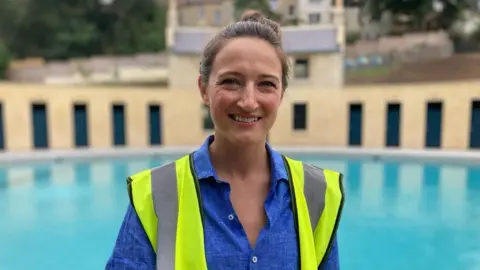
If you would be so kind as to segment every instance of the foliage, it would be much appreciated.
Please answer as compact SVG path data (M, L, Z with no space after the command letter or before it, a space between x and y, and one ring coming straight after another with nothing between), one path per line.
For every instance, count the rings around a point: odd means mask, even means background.
M300 19L302 18L297 18L295 17L293 18L285 18L282 20L281 21L281 25L284 26L295 26L300 25L305 23L305 20Z
M141 52L152 52L164 50L165 44L166 6L158 5L156 0L117 0L108 5L103 4L97 0L44 0L40 1L24 0L0 0L0 38L4 37L5 42L15 56L20 58L29 57L42 57L48 59L63 59L75 57L87 57L92 55L111 54L131 54Z
M166 6L161 5L157 5L155 0L117 0L111 5L95 10L93 15L98 23L97 25L102 35L101 44L101 50L108 54L129 54L137 52L148 52L165 50L165 41L164 30L166 26Z
M355 44L361 37L360 33L358 32L348 32L346 35L346 43L349 45Z
M477 26L477 28L475 30L472 34L472 35L471 39L476 42L476 43L480 45L480 27Z
M429 25L434 24L440 29L449 29L455 21L460 15L461 11L468 7L468 0L458 0L454 1L446 0L359 0L359 6L365 7L366 11L372 21L379 21L384 13L388 12L392 14L396 23L401 24L412 30L424 30ZM443 7L443 10L435 10L434 3Z
M32 57L42 57L48 59L63 59L75 57L86 57L94 55L131 54L142 52L153 52L165 50L166 5L157 0L115 0L107 5L99 0L44 0L40 1L28 0L0 0L0 39L10 51L8 55L19 58ZM467 0L438 0L444 7L442 11L436 12L433 7L433 0L346 0L346 4L362 7L368 12L360 12L361 16L367 14L374 21L379 21L383 14L387 12L392 14L400 28L408 31L425 29L427 25L434 21L436 26L442 29L449 29L460 13L467 5ZM283 20L280 15L272 11L268 0L235 0L235 16L238 20L245 9L255 9L259 10L268 17L285 25L295 25L301 23L298 19L290 20Z
M3 79L5 79L7 70L11 59L11 55L8 49L4 43L0 41L0 80Z

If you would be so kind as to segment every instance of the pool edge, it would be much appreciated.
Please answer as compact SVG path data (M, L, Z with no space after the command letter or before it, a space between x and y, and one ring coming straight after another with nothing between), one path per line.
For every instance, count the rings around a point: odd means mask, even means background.
M297 154L313 154L325 156L353 158L365 158L402 159L429 161L480 162L480 150L462 151L431 149L414 150L412 149L400 149L350 148L324 147L303 146L305 147L284 146L280 146L273 149L288 155ZM158 147L144 148L88 149L58 150L45 150L18 152L6 152L0 153L0 163L36 162L40 161L73 160L96 158L124 158L163 155L179 155L186 154L197 149L197 147L183 146L177 147Z

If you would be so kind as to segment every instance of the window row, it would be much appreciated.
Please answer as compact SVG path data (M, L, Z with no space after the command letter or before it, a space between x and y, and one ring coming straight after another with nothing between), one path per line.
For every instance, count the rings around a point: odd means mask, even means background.
M35 103L31 105L31 118L33 147L37 149L49 148L49 136L47 110L47 105L44 103ZM89 147L88 105L78 103L73 105L72 112L73 119L74 142L76 147ZM118 146L126 145L126 133L125 106L122 104L113 104L111 108L112 112L112 117L111 121L112 127L112 139L113 145ZM159 145L162 143L161 130L161 105L157 104L150 104L148 108L149 133L148 133L150 145ZM3 107L0 103L0 150L5 148Z
M426 104L424 148L441 148L442 136L443 102L429 102ZM402 108L400 103L388 103L386 114L385 145L388 147L396 147L400 146L401 123L401 110ZM362 145L363 119L363 105L360 103L354 103L349 105L349 132L348 141L350 146L358 146ZM480 148L480 100L471 102L471 114L469 130L469 148Z
M425 148L437 148L441 147L442 135L442 126L443 102L428 102L426 110ZM401 103L388 103L386 114L386 127L385 132L386 140L385 145L388 147L396 147L400 146L401 123ZM363 103L351 103L349 107L348 132L348 144L351 146L362 146L363 121ZM470 134L469 138L470 148L480 148L480 100L476 100L471 103ZM307 130L307 103L293 103L292 126L292 130Z
M426 110L426 122L425 147L430 148L437 148L441 147L442 125L442 120L443 102L428 102ZM385 133L386 139L385 146L390 147L399 147L401 134L401 103L388 103L386 114L386 126ZM362 146L363 119L363 103L351 103L349 107L348 136L348 144L351 146ZM470 132L469 140L470 142L470 148L480 148L480 100L478 101L473 101L471 107ZM306 103L294 103L292 115L292 129L298 131L307 130L307 124L308 120ZM204 121L204 129L209 130L213 129L213 124L209 112L208 107L205 107Z
M442 126L443 102L428 102L426 110L425 148L437 148L441 147L442 133ZM385 132L386 140L385 145L388 147L396 147L400 146L401 123L401 103L387 103L386 120L386 127ZM351 103L349 107L348 132L348 144L351 146L362 146L363 119L363 103ZM470 148L480 148L480 99L471 103L470 134L469 139L470 143ZM307 103L293 103L292 122L292 130L307 130ZM204 120L204 129L213 129L213 125L207 108Z
M426 106L425 147L430 148L441 147L442 135L442 124L443 102L429 102ZM31 105L32 137L34 148L49 148L49 136L47 110L47 105L43 103L35 103ZM401 135L401 114L402 107L401 103L388 103L386 112L385 143L386 147L400 147ZM76 147L85 147L89 145L88 105L77 103L72 106L72 120L74 135L74 143ZM353 146L362 146L363 122L363 103L350 103L348 114L348 145ZM112 141L114 146L122 146L127 144L126 132L127 128L125 108L124 104L112 104L111 109ZM148 113L148 139L151 145L162 145L162 117L161 113L162 107L158 104L151 104L147 106ZM470 148L480 148L480 100L471 102L471 114L469 136ZM307 103L293 103L292 108L292 130L303 131L308 129ZM203 130L212 130L214 126L208 106L204 106L203 125ZM5 148L3 105L0 102L0 150Z

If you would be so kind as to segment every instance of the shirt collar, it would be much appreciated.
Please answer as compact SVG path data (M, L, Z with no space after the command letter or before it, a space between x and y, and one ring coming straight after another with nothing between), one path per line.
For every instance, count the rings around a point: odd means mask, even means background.
M220 180L218 177L212 164L209 152L209 145L214 141L214 135L210 135L205 141L199 149L195 152L193 156L194 160L194 168L197 174L199 180L213 178L216 180ZM271 174L271 178L272 182L276 182L282 180L287 180L287 175L281 154L272 149L270 145L267 143L265 143L270 158Z

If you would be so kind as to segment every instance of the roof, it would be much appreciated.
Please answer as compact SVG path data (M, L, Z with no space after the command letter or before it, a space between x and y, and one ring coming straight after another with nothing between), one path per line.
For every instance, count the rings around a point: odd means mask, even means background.
M337 29L333 27L313 27L309 26L307 27L286 27L283 31L283 37L284 49L287 54L316 53L321 53L338 51L337 37ZM218 28L199 28L201 27L189 28L182 27L177 29L174 35L174 44L172 50L173 53L180 54L201 54L205 46L208 42L219 30Z
M283 43L284 49L287 54L304 53L314 53L329 52L338 51L337 36L337 29L333 27L293 27L283 31Z

